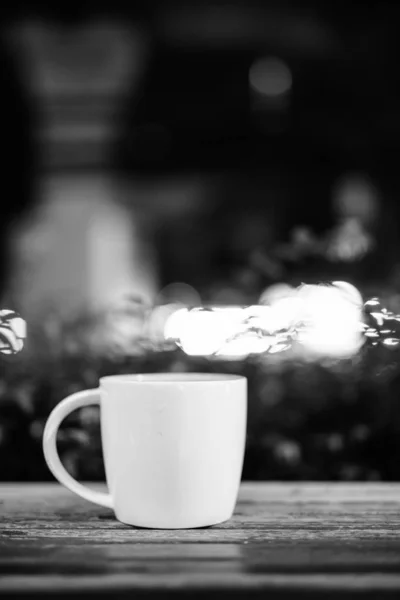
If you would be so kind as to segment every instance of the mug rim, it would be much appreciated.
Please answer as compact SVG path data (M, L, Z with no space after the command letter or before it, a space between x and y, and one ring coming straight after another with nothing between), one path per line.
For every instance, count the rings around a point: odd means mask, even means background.
M185 372L181 373L161 372L160 373L124 374L110 375L99 378L100 384L106 383L129 384L178 384L207 384L230 383L237 381L247 381L246 377L239 375L218 373Z

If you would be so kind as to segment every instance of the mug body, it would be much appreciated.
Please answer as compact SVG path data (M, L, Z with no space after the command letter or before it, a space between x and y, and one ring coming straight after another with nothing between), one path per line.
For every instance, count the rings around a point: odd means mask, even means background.
M188 528L208 526L225 521L231 517L236 503L241 477L245 446L247 411L247 380L243 377L228 374L176 374L127 375L105 377L100 380L102 441L107 481L117 519L126 524L152 528Z

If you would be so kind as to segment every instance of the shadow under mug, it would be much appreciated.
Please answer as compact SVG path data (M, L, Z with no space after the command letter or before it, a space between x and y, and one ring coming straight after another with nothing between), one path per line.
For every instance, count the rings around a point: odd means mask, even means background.
M43 450L48 467L61 484L85 499L114 510L117 519L126 524L143 527L168 529L210 526L227 520L232 516L236 503L242 472L245 447L247 414L247 381L245 377L231 375L186 373L180 374L117 375L101 378L99 388L75 393L58 404L49 416L43 435ZM100 404L102 445L106 476L109 493L95 491L77 482L64 468L57 453L56 439L59 426L65 417L75 410L92 404Z

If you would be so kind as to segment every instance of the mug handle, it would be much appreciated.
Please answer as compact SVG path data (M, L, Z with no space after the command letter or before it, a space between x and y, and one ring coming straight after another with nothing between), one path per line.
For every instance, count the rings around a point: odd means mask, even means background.
M112 499L109 493L105 493L92 490L76 481L67 471L61 462L58 454L56 442L58 430L61 423L70 413L79 408L95 404L100 404L100 389L89 389L73 394L64 399L54 408L47 421L44 429L43 438L43 451L46 462L50 470L58 481L70 490L85 499L101 506L112 509L113 505Z

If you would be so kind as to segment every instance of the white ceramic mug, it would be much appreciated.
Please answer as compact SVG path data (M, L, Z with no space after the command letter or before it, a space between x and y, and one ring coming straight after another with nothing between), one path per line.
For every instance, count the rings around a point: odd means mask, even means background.
M190 528L208 526L222 522L231 517L235 506L241 478L245 445L247 413L247 379L235 375L185 373L181 374L153 374L112 376L100 378L100 388L76 393L68 397L55 407L46 424L43 439L44 455L49 468L60 483L87 500L113 509L118 520L130 525L152 528ZM91 490L71 477L61 463L56 446L57 431L64 418L73 410L93 404L100 404L102 445L109 494Z

